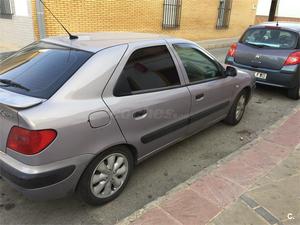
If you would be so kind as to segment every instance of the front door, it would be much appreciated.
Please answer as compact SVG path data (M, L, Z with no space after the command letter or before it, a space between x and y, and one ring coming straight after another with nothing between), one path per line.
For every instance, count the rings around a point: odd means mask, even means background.
M154 46L129 48L123 58L123 62L120 63L121 71L116 71L113 76L117 76L112 93L105 91L103 98L106 103L114 115L127 142L138 149L138 155L139 159L145 157L154 151L157 151L166 146L181 138L186 134L191 101L190 100L191 96L187 88L183 85L183 79L178 72L177 68L178 66L173 60L165 41L161 41Z
M187 86L192 96L191 105L189 133L194 133L199 131L224 118L227 114L229 110L231 101L230 100L233 93L233 88L232 77L225 77L223 67L212 57L196 46L191 44L172 44L186 72Z

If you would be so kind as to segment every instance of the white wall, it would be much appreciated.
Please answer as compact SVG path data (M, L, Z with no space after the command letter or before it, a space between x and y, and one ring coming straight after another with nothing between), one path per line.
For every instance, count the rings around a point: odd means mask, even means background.
M281 17L287 17L296 18L300 18L300 0L279 0L277 9L276 16ZM264 16L268 16L272 0L260 0L258 1L257 10L257 15Z
M15 14L11 17L0 17L0 51L7 51L13 49L20 48L34 41L34 36L32 16L31 9L31 0L14 0Z

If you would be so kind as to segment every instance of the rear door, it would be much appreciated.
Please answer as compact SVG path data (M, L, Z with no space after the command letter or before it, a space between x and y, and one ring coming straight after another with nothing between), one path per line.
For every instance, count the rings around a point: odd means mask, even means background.
M224 69L214 58L207 54L197 46L192 44L187 44L173 43L173 46L182 63L185 72L188 85L187 86L192 96L191 102L190 123L188 132L193 133L197 132L224 118L227 114L229 110L233 92L234 85L232 77L223 77Z
M294 52L297 47L298 41L298 34L294 32L280 29L276 27L266 27L264 28L253 28L246 31L237 47L237 51L235 56L235 60L237 63L253 67L271 69L276 70L280 70L283 66L290 53Z
M189 91L184 85L184 80L178 71L178 67L171 54L165 41L161 40L148 44L135 44L130 45L103 94L103 99L113 113L128 143L134 145L138 150L139 158L145 157L152 152L160 149L182 138L186 133L191 102L191 97Z

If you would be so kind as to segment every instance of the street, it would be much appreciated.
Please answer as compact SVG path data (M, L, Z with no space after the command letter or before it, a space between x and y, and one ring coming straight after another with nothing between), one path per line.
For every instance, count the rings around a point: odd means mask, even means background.
M113 224L129 215L149 202L163 195L172 188L186 180L208 166L215 163L222 158L235 151L245 144L257 137L259 134L285 115L289 113L299 102L287 98L284 90L274 88L258 86L251 101L248 106L244 117L240 124L235 127L231 127L224 124L220 123L196 135L161 152L150 159L137 166L127 186L124 191L116 200L101 207L92 207L85 204L74 196L64 199L47 202L36 202L30 201L14 190L0 178L0 224L109 224ZM227 48L210 50L211 52L223 63Z

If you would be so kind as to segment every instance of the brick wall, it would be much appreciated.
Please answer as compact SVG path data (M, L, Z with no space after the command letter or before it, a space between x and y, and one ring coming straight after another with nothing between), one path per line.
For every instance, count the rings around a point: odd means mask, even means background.
M74 0L45 0L45 2L70 31L75 32L119 31L151 32L156 33L161 33L196 40L235 37L240 35L249 25L254 23L255 17L255 10L253 7L257 2L257 0L233 0L231 17L229 29L223 30L215 30L219 3L220 0L182 0L182 8L181 25L179 29L175 30L162 30L163 4L163 0ZM62 29L46 10L45 14L46 34L49 36L65 33ZM35 11L33 11L33 15L35 27L35 34L38 38L38 31ZM32 4L35 8L35 1L33 0Z
M32 19L31 4L31 0L23 0L22 4L28 4L24 6L27 12L21 12L24 14L19 15L18 7L15 7L16 11L14 15L10 17L9 16L5 16L0 17L0 51L7 51L11 49L16 49L24 46L34 41L33 24ZM15 1L15 4L19 4L19 2ZM24 11L24 7L22 10Z

